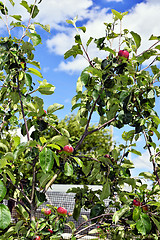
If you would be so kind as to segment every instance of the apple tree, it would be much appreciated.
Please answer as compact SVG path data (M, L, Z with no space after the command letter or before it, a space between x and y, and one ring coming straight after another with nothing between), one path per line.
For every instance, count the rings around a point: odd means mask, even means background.
M36 91L46 96L54 93L55 87L44 79L40 71L40 64L34 58L34 52L37 45L41 43L41 36L37 32L40 27L49 32L49 26L34 21L39 11L38 7L42 0L30 4L23 0L19 3L25 8L29 16L27 25L23 20L23 16L17 15L9 15L6 1L0 3L1 19L5 24L9 36L0 38L0 78L1 82L0 91L0 109L1 113L0 136L0 239L60 239L64 224L69 216L66 211L61 212L53 206L43 209L44 218L37 219L36 214L38 207L46 201L46 193L61 173L67 178L74 175L74 163L80 168L87 179L87 183L92 184L98 181L102 186L102 190L92 191L86 186L68 190L75 193L75 207L73 213L74 219L78 220L82 206L90 211L90 220L85 217L85 222L76 229L73 222L66 223L72 230L72 240L76 239L77 235L98 224L98 228L93 229L91 233L98 233L101 238L107 238L109 234L112 239L158 239L160 230L159 220L159 193L160 189L159 168L159 160L160 148L152 141L153 135L160 139L158 128L160 121L158 114L155 110L155 100L160 95L159 80L159 69L155 62L160 60L159 55L159 36L151 36L150 41L155 41L149 48L138 54L138 50L141 45L141 38L139 34L126 29L122 30L122 19L128 13L122 13L112 10L113 16L113 23L105 23L106 31L103 38L95 39L91 36L84 47L80 32L86 32L86 27L76 27L77 18L66 21L74 26L77 32L74 46L64 54L65 59L72 56L75 58L78 54L84 56L88 62L88 66L82 72L77 82L76 95L72 100L72 110L77 109L77 119L84 130L79 139L71 137L69 132L64 127L58 126L58 119L54 112L64 108L60 104L52 103L45 112L43 99L35 95ZM129 125L132 130L123 132L122 137L124 143L108 148L108 152L102 147L89 151L81 152L81 146L85 141L91 139L94 134L111 125L119 129ZM145 141L145 148L148 150L153 167L153 172L140 172L140 177L152 181L151 188L141 180L131 176L130 169L135 167L129 157L129 152L140 155L142 154L136 148L136 142L143 134ZM106 56L103 60L96 56L92 60L87 49L94 43L98 50L106 52ZM91 122L94 111L99 115L99 125L91 128ZM12 31L16 28L22 28L22 34L21 38L13 36ZM11 213L14 207L17 212L16 222L11 221ZM22 136L26 136L26 142L17 135L20 129ZM14 7L14 0L8 0L7 4ZM121 31L115 32L115 27L119 23ZM113 48L113 43L116 39L118 43L118 48ZM125 183L131 187L130 191L124 189ZM151 62L143 69L143 64L147 60ZM104 204L105 199L109 199L109 207ZM8 207L4 204L3 200L8 200ZM35 76L39 78L38 82L33 81Z

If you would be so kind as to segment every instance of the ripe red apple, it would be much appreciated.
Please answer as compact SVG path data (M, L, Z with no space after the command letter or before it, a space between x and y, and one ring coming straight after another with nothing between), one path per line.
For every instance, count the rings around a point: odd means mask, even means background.
M74 149L73 147L69 145L65 145L63 149L63 151L70 153L73 153Z
M126 50L121 50L118 52L118 56L127 58L128 60L129 56L129 52Z
M110 159L111 158L109 154L104 155L105 158L109 158Z
M51 214L51 210L49 209L43 208L41 211L43 214L47 216Z
M44 113L47 114L46 110L44 110Z
M47 230L52 234L53 234L53 230L49 229Z
M40 236L36 236L35 240L41 240Z
M133 201L133 205L136 206L140 206L141 204L139 200L135 199Z
M57 212L59 215L64 216L67 214L67 210L66 209L62 207L58 207Z

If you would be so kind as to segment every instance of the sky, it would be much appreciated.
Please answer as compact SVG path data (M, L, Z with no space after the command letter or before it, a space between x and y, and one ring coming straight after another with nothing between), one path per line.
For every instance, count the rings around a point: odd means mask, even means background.
M124 17L123 27L140 34L142 38L142 46L139 50L140 52L150 46L152 42L148 41L149 37L153 34L159 36L160 32L159 24L160 20L160 0L77 0L44 0L38 5L40 11L38 15L33 21L45 24L49 24L51 28L50 34L37 27L37 32L42 36L42 45L36 46L35 57L36 61L40 62L42 75L44 79L51 83L56 87L55 92L52 96L42 96L44 100L44 108L46 109L54 103L59 103L64 105L64 109L56 113L61 120L66 115L70 115L71 111L71 98L75 95L76 83L81 71L89 64L83 57L79 56L75 59L71 58L64 60L64 53L71 48L74 43L74 37L76 33L75 29L70 25L66 23L66 19L72 19L78 15L78 26L84 25L87 30L85 34L81 33L81 36L84 43L88 40L90 36L99 38L105 36L105 27L104 22L111 22L112 18L111 9L121 12L128 11L128 15ZM148 161L146 165L146 159L149 157L147 152L142 149L143 154L141 158L132 155L136 168L133 172L134 175L138 174L138 171L145 170L152 170L152 165ZM23 20L27 22L28 16L26 9L19 5L20 0L15 0L16 3L13 9L8 0L6 2L6 3L10 11L10 15L19 14L23 15ZM106 57L106 52L102 53L98 52L92 44L91 44L88 50L88 53L91 59L96 56L103 58L102 59ZM117 142L121 142L120 135L121 131L114 130L114 138ZM0 32L2 36L6 34L4 25L1 21ZM19 28L16 32L13 29L13 34L21 36L22 32ZM142 148L144 142L141 138L137 144ZM97 122L98 118L94 115L93 123ZM29 4L33 4L34 0L28 0ZM40 79L35 79L35 81Z

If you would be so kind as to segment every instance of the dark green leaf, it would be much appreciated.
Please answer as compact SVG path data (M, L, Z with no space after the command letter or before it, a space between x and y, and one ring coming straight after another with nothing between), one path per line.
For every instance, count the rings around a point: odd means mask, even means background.
M31 5L30 8L30 13L32 14L32 18L35 18L39 12L39 10L37 6L35 5Z
M90 218L93 218L99 216L104 213L104 206L103 205L98 203L99 204L97 204L91 208L90 214ZM92 221L95 222L99 219L95 219L95 220Z
M81 205L77 203L76 202L74 208L73 213L73 217L77 222L80 215L81 209Z
M111 192L110 189L110 185L108 181L103 185L102 191L100 197L101 201L102 201L110 196Z
M81 48L79 44L75 45L73 45L72 48L65 53L64 56L65 59L70 58L68 57L73 56L75 58L78 54L83 55L83 50L82 52Z

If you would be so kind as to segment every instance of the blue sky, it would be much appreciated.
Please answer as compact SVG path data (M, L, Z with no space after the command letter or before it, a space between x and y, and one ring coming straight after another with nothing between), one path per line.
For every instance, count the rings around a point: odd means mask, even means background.
M76 82L81 72L89 64L81 57L77 57L76 59L70 58L65 61L63 56L66 51L71 48L74 43L74 36L76 33L74 28L66 23L66 19L73 19L77 14L79 20L78 24L82 24L86 26L87 30L85 35L82 34L82 38L85 43L88 40L89 36L98 37L104 36L105 32L105 27L103 23L111 21L111 8L121 12L128 11L128 15L124 19L123 26L138 33L142 36L142 46L139 51L140 52L150 46L150 44L148 40L152 33L159 36L160 30L159 26L160 18L160 0L93 0L42 0L42 2L39 6L40 12L34 21L38 21L44 24L50 24L51 28L51 32L50 34L38 28L37 32L41 35L43 44L36 47L35 60L39 61L41 65L41 71L45 79L56 87L54 95L50 96L43 96L45 109L50 105L54 103L60 103L65 105L64 109L57 112L58 118L64 118L66 115L71 113L71 99L75 94ZM14 8L13 8L8 4L9 9L11 10L10 15L17 14L22 14L24 21L28 19L27 11L18 5L21 0L15 0L16 4ZM146 169L150 169L151 165L146 166L145 162L148 156L145 151L142 159L134 157L137 168L144 168L144 164ZM106 53L100 53L91 45L88 52L91 58L97 56L104 59ZM119 131L114 130L114 137L117 141L121 141L119 137L120 136ZM5 34L3 23L0 28L1 35ZM98 119L94 116L93 123L97 122ZM138 144L142 146L143 141L141 139ZM21 32L20 30L14 34L18 34L20 36ZM34 2L33 0L28 0L30 4Z

